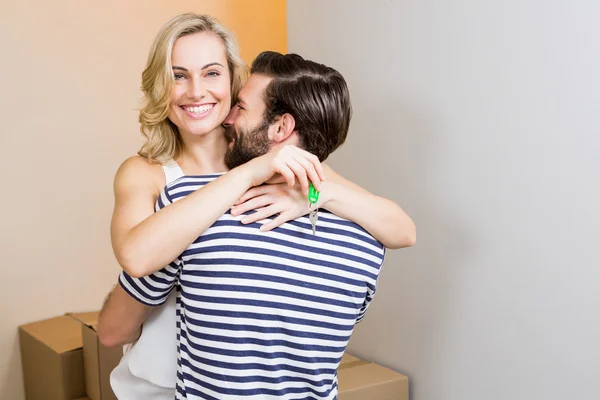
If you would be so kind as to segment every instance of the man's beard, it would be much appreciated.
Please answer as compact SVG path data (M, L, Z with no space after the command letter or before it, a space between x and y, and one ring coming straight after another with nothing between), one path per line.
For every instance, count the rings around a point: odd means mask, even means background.
M234 140L233 146L226 151L225 158L225 162L228 168L232 169L249 161L256 157L266 154L270 149L271 144L268 135L269 124L264 120L260 125L247 131L236 132L233 125L226 127L225 136L229 141Z

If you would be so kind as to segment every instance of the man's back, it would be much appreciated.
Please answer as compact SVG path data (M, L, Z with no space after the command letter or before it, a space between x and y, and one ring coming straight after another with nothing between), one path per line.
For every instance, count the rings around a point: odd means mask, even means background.
M324 211L320 211L317 234L313 235L307 216L285 224L270 232L259 232L257 224L242 225L237 217L225 214L184 252L177 261L163 271L141 280L125 279L131 294L145 303L163 297L175 283L179 275L180 291L178 302L178 359L177 398L237 398L249 396L256 398L335 398L337 391L336 370L356 322L361 319L373 295L385 250L376 240L355 224ZM178 200L212 180L215 176L185 177L168 186L158 203L158 209Z

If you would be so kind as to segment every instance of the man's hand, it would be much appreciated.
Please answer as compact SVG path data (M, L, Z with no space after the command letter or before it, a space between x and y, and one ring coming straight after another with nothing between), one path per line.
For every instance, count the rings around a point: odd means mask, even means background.
M309 181L311 181L317 190L321 191L321 182L325 180L323 168L318 158L314 155L293 145L284 145L260 157L255 158L243 166L251 171L251 180L252 186L257 186L262 184L277 174L280 174L285 180L290 188L294 186L297 178L304 194L307 194L309 189Z

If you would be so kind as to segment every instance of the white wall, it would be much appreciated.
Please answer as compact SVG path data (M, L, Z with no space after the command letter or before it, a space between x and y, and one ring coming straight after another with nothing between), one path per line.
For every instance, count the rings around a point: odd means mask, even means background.
M599 1L467 0L430 0L408 1L288 0L288 26L289 50L338 68L346 76L352 93L355 114L348 143L331 159L332 165L365 187L400 202L419 226L417 244L413 249L389 252L374 305L351 341L351 351L406 373L411 379L413 400L596 399L600 390L600 272L597 241L600 237L600 23Z

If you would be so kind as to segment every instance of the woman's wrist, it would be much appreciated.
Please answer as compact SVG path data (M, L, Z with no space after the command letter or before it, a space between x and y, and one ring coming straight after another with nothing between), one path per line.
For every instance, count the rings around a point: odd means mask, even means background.
M252 166L247 163L230 170L227 174L223 176L228 176L232 183L236 187L244 188L244 192L254 187L255 186L253 181Z
M338 197L339 193L340 185L330 180L328 180L321 183L322 186L317 205L320 208L327 208L327 205L335 201Z

